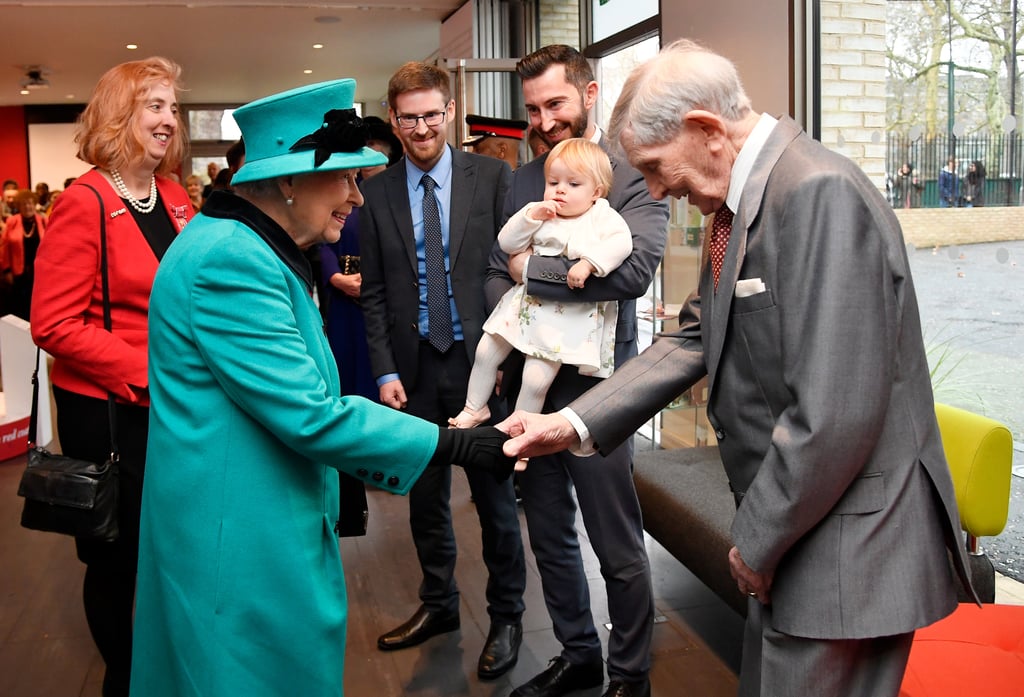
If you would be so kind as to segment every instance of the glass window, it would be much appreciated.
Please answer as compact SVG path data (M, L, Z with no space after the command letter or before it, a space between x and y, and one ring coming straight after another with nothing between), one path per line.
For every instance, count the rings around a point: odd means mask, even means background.
M235 141L240 137L241 133L232 115L235 109L229 108L223 109L189 108L188 113L190 140L194 141Z
M817 90L822 143L852 158L874 179L901 222L916 291L936 401L983 414L1008 425L1016 445L1024 441L1024 226L1021 210L1022 184L1021 58L1012 38L1022 36L1024 21L1015 3L980 0L887 0L804 0L820 19L820 83ZM986 540L987 552L999 571L1020 579L1019 552L1011 535ZM1024 478L1024 450L1015 446L1014 473ZM1018 499L1022 480L1014 477L1013 498ZM1010 531L1017 515L1011 507Z

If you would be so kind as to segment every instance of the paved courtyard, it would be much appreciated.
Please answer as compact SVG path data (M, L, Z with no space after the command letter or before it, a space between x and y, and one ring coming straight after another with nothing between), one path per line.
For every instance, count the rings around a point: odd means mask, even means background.
M925 340L930 352L930 363L935 374L936 400L988 415L1006 424L1013 434L1015 446L1009 521L1003 534L983 541L983 546L1001 573L1024 583L1024 241L994 243L910 250L911 266L920 306Z

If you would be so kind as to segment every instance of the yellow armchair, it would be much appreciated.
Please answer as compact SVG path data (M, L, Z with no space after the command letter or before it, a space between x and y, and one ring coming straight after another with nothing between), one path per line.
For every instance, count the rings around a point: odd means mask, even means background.
M966 546L971 558L972 582L979 597L984 602L994 602L994 569L980 548L978 539L983 536L994 536L1002 532L1007 522L1012 470L1012 437L1007 427L993 419L951 406L937 403L935 409L945 453L951 471L962 527L966 534Z

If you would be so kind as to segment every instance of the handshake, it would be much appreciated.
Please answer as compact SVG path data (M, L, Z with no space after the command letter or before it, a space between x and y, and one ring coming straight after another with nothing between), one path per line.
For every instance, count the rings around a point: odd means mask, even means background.
M579 437L570 423L558 413L541 415L518 411L496 426L459 429L439 428L439 437L437 446L429 464L436 467L453 464L468 468L490 471L500 482L506 480L516 468L516 463L531 457L559 452L579 443Z
M466 429L439 428L438 444L429 464L433 466L458 465L468 469L478 469L491 472L498 481L504 481L512 474L517 459L503 453L503 445L509 438L508 434L492 426Z

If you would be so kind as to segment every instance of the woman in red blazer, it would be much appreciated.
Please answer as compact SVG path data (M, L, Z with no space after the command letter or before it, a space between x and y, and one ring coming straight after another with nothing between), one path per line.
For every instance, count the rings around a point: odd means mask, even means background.
M95 166L62 193L52 213L47 236L39 249L30 324L35 343L54 357L52 381L57 409L58 434L64 454L101 463L108 459L110 448L107 396L112 393L116 401L116 423L120 462L119 539L111 543L76 539L77 556L87 565L84 584L84 605L91 633L106 664L103 697L128 696L130 677L133 602L138 549L138 527L148 427L147 320L150 291L160 258L193 214L186 190L163 175L177 168L188 142L178 109L180 66L162 57L117 65L102 76L75 129L79 158ZM111 331L104 329L100 258L100 217L105 221L111 310Z
M0 272L3 276L3 283L9 291L5 310L28 321L32 293L34 274L34 263L40 242L46 231L46 216L37 213L36 208L37 197L35 193L29 190L22 190L15 196L14 207L18 212L7 219L0 244Z

